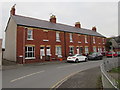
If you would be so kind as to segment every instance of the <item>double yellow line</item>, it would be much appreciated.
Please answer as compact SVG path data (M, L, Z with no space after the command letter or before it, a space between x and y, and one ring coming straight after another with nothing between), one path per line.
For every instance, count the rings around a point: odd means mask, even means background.
M64 82L69 78L78 73L82 71L77 71L73 73L72 73L69 75L65 77L61 80L59 81L50 88L50 90L55 90L57 88Z

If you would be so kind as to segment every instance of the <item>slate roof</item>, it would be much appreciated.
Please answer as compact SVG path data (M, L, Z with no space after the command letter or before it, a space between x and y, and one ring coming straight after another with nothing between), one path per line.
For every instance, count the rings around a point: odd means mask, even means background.
M78 28L71 26L58 23L55 24L50 22L51 21L47 21L33 18L22 16L17 15L13 15L12 17L18 26L19 25L28 26L32 27L36 27L50 30L64 31L67 32L80 33L80 34L91 35L95 36L106 37L97 32L87 29L82 28Z

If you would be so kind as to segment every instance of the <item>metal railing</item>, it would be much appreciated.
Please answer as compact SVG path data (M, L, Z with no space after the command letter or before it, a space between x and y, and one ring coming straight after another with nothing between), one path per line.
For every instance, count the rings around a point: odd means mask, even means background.
M119 88L119 84L116 79L111 76L108 72L109 71L113 68L115 68L119 66L120 65L119 62L120 64L119 58L107 58L103 61L103 64L101 64L100 68L101 66L101 70L102 78L103 88L112 88L116 90L120 90Z

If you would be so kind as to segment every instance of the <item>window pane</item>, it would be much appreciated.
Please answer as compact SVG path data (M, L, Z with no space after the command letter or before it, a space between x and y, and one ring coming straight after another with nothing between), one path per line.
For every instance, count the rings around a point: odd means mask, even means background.
M25 47L25 53L27 51L27 47Z
M27 35L28 39L32 39L32 33L33 31L32 30L28 30L28 31Z
M28 47L28 51L32 51L32 48L34 47Z
M28 39L32 39L32 35L28 35Z
M25 57L28 57L27 53L25 53Z
M32 30L28 30L28 34L31 35L32 34Z
M32 52L28 52L28 57L32 57Z

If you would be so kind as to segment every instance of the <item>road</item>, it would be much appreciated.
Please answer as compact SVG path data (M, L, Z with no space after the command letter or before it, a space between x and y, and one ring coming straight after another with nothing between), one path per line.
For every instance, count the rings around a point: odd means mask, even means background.
M5 88L52 88L58 84L60 82L64 80L68 77L78 72L79 72L95 67L99 66L103 61L104 60L100 60L96 61L92 61L76 63L66 63L68 62L58 64L54 64L40 65L41 66L37 65L30 65L17 68L16 69L6 70L2 72L2 87Z

